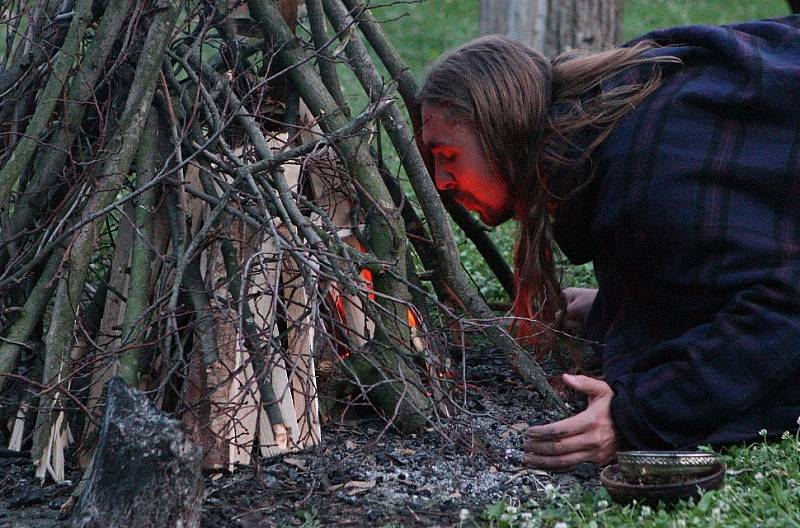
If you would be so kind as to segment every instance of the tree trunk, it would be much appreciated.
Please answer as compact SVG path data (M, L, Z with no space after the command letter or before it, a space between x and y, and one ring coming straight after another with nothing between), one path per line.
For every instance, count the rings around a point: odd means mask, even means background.
M73 526L82 528L99 527L108 528L183 527L187 528L199 526L201 508L204 495L201 468L201 450L190 442L179 423L155 409L143 394L129 387L119 378L112 378L108 385L108 403L97 447L86 484L73 516Z
M615 45L619 42L623 11L622 0L480 0L480 31L482 35L499 34L518 40L539 51L548 58L552 58L560 53L574 49L599 50Z

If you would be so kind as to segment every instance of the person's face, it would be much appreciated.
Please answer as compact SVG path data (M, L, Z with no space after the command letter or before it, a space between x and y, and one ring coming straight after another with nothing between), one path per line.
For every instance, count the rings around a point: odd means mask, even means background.
M433 157L435 168L434 178L437 189L447 194L470 211L477 212L484 223L491 226L500 224L513 216L513 200L507 183L490 161L485 156L477 133L469 123L452 118L445 106L425 102L422 106L423 127L422 136L424 147L428 149Z

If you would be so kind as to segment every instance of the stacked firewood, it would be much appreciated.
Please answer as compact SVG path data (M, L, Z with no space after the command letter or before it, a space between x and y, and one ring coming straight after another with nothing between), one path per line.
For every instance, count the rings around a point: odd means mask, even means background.
M397 81L413 119L419 114L412 101L413 81L372 16L357 0L272 1L208 2L161 0L23 0L0 7L5 45L0 65L0 303L0 433L14 450L30 448L39 475L63 481L66 457L88 465L100 424L108 380L115 376L145 392L156 407L181 419L193 442L202 447L204 468L231 469L256 455L267 456L319 443L321 423L363 403L400 428L412 432L451 412L454 381L445 328L464 317L487 318L493 316L460 267L449 223L390 84L380 77L355 29L359 24ZM374 148L378 121L386 127L426 219L420 219L411 199ZM338 88L337 63L351 66L371 99L356 116ZM529 358L497 324L481 325L489 337L516 357ZM552 394L536 364L528 359L521 369L536 388ZM419 279L431 280L433 294Z

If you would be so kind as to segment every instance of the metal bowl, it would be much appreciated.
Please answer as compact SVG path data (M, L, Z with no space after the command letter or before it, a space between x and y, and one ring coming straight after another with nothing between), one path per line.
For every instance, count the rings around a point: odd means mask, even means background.
M615 502L626 503L636 500L642 503L653 505L663 502L668 504L691 498L698 499L702 492L718 488L724 479L726 468L724 462L718 462L712 466L706 474L701 476L692 476L670 483L646 484L639 482L630 482L622 475L618 463L607 467L601 472L600 480Z
M617 453L617 458L620 470L623 476L629 481L677 477L684 477L699 476L709 473L720 461L714 454L696 451L626 451Z

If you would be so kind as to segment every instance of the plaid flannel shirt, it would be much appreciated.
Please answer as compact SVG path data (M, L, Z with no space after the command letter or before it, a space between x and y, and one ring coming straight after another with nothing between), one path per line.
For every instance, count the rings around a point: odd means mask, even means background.
M647 53L680 57L683 65L662 65L663 84L622 120L591 158L597 174L590 186L566 203L554 222L554 233L561 250L574 262L593 261L600 293L586 323L593 337L599 341L606 379L613 389L612 415L623 442L634 448L687 448L704 443L728 443L758 439L761 428L773 435L796 429L800 408L800 16L719 27L693 26L662 30L643 36L664 46ZM629 69L603 88L638 81L651 66Z

